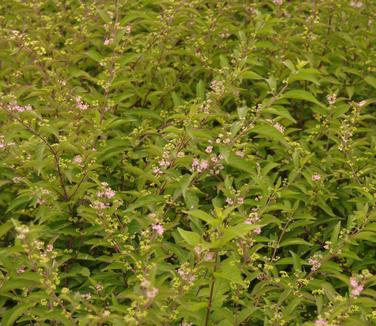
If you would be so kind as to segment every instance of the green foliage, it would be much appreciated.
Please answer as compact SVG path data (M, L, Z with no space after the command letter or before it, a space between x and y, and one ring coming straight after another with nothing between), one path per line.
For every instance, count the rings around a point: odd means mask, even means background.
M376 296L376 207L376 88L376 5L375 1L319 0L228 1L210 0L103 0L99 1L9 0L0 3L0 245L0 325L308 325L375 325Z

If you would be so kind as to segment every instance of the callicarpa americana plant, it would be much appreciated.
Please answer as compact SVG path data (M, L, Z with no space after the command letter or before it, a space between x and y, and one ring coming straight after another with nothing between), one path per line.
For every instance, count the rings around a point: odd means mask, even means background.
M371 326L376 324L376 11L376 1L322 0L5 0L0 2L0 325L140 325L221 326L242 325Z

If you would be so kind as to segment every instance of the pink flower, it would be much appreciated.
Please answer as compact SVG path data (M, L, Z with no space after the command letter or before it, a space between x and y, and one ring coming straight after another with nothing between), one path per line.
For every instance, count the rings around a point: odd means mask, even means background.
M112 39L107 38L105 39L103 44L107 46L111 44L112 43Z
M206 160L202 160L200 164L200 168L203 170L206 170L207 169L209 165L208 166L208 161Z
M273 124L273 127L279 131L280 133L284 133L285 128L279 123L277 122Z
M146 292L146 295L149 300L151 300L155 298L159 291L157 288L150 288L152 289L148 289Z
M170 166L172 164L168 161L166 160L163 160L159 161L160 168L161 167L162 167L166 168Z
M213 147L214 146L207 146L205 150L206 153L212 153Z
M354 296L359 296L361 292L362 292L364 288L363 285L359 285L351 291L351 294Z
M234 203L233 199L229 198L226 198L226 203L229 205L233 205Z
M239 150L238 149L235 153L235 155L236 155L242 158L246 155L245 154L243 151Z
M87 110L89 108L88 105L83 103L80 96L76 97L76 104L77 108L83 111Z
M253 229L253 233L256 235L259 235L261 232L261 228L259 227L254 230Z
M97 201L92 204L89 206L97 210L101 210L105 209L109 207L109 204L108 203L104 203L99 201Z
M273 3L276 5L281 6L283 4L283 0L273 0Z
M357 279L355 277L351 277L350 280L350 284L352 288L351 293L352 296L359 296L362 291L363 291L364 287L363 285L359 283Z
M77 164L81 164L82 162L83 161L81 156L80 155L76 155L73 159L73 162Z
M239 197L238 199L237 197L237 204L242 205L244 202L244 198L243 197Z
M198 159L194 158L196 159L193 159L192 166L194 168L198 166L200 165L198 164L200 164Z
M155 167L154 169L153 167L153 174L158 175L164 174L163 173L163 172L159 167Z
M357 280L353 277L351 277L350 280L350 285L353 287L357 287L358 285L358 284Z
M152 230L157 234L160 236L162 236L164 232L164 229L162 225L158 223L157 224L153 224L152 226Z
M126 34L130 34L132 31L132 26L130 25L126 25L124 29L125 29Z
M315 322L315 326L324 326L328 325L326 320L322 319L317 319Z
M33 108L29 105L23 106L21 106L16 103L12 103L8 105L8 109L9 111L13 111L21 113L27 111L31 111L32 109Z
M312 176L312 181L317 182L315 181L319 181L321 179L321 175L319 174L315 174L313 175Z

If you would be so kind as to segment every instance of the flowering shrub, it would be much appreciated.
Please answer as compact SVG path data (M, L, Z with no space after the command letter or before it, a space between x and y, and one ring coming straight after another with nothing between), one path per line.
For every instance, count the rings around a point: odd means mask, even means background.
M375 325L376 161L375 107L376 90L376 5L374 1L321 0L263 1L173 0L30 1L8 0L0 3L0 188L0 316L2 325L333 325Z

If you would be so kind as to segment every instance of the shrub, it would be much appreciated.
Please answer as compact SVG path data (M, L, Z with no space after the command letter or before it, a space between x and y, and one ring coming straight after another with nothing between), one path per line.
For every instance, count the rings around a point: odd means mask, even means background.
M376 176L375 91L376 35L375 31L376 5L374 1L317 0L275 1L160 0L116 1L41 0L33 1L7 0L0 4L1 43L0 100L0 214L0 315L5 325L375 325Z

